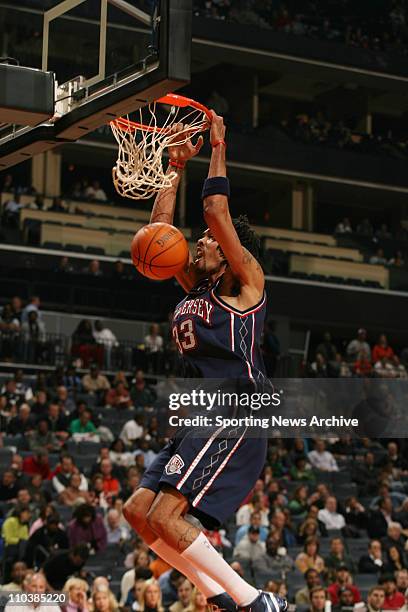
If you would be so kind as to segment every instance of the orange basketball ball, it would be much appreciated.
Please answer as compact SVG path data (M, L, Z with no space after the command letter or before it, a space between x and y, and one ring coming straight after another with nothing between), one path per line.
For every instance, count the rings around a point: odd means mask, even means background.
M186 262L188 257L188 246L185 238L179 229L169 224L160 222L156 222L143 227L137 232L132 241L131 246L131 254L133 263L138 271L145 276L151 279L160 280L168 279L174 276L182 269Z

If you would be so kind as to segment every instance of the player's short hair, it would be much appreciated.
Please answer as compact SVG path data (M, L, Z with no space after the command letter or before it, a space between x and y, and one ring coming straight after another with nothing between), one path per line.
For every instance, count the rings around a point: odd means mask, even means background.
M239 239L242 245L257 259L259 259L260 248L261 244L260 238L256 232L251 228L247 215L241 215L238 217L232 219L233 224L236 231Z

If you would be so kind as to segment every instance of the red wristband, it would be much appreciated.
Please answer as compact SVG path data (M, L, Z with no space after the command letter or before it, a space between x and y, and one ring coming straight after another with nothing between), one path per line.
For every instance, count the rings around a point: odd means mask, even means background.
M179 162L175 160L170 160L168 165L179 169L184 169L185 167L185 162Z
M220 145L221 144L226 147L226 142L223 140L219 140L212 143L211 144L213 148L214 148Z

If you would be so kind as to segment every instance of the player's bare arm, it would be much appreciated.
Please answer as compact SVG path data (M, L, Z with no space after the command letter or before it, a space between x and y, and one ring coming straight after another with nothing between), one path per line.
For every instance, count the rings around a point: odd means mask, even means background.
M188 160L198 154L203 144L203 139L201 135L194 146L190 139L184 145L168 146L169 159L180 166L169 165L166 175L175 171L176 175L170 187L159 192L155 200L150 217L150 223L161 222L173 224L177 193L183 171L183 167ZM199 279L193 263L193 259L190 252L188 260L183 270L175 278L187 293L196 283ZM171 129L174 134L174 142L177 143L177 134L183 130L184 127L182 123L174 125Z
M239 296L232 299L239 309L246 309L256 304L262 297L264 289L264 274L259 263L246 248L241 245L230 215L227 196L219 194L204 197L204 217L211 234L218 243L227 261L233 277L239 282L240 288ZM222 118L213 111L213 118L211 126L210 139L213 146L208 178L221 177L226 177L226 148L224 142L226 129ZM226 291L227 302L230 292L228 286L227 278L222 284L221 291Z

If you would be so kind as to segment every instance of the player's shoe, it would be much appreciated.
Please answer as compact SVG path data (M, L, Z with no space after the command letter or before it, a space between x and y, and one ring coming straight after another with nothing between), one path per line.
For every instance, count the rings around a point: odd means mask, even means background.
M211 606L217 607L220 611L233 612L238 612L238 606L228 593L225 592L218 595L208 598L207 599L207 603Z
M258 597L252 602L248 606L240 607L240 611L245 612L286 612L288 607L288 603L286 599L280 597L275 594L268 592L260 591Z

